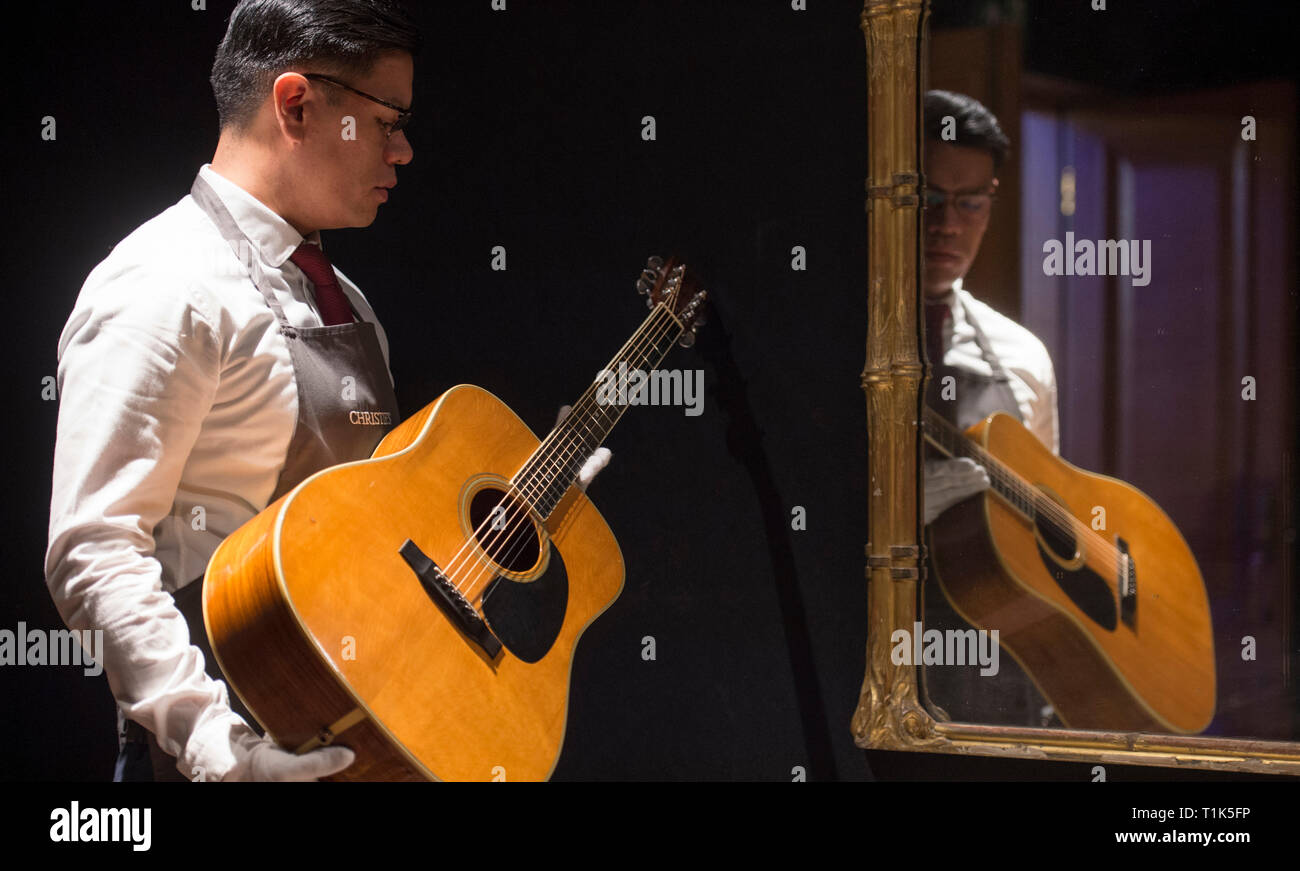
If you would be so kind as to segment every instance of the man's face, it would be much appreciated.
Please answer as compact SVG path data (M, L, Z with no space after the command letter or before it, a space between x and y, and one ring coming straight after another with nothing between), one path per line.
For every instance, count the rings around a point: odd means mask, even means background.
M978 197L959 199L961 195L986 193L996 188L992 155L985 151L936 140L927 140L925 159L926 184L929 191L950 195L943 205L929 208L925 212L925 250L923 285L927 297L939 297L948 293L955 281L967 273L972 265L989 221L991 204L976 208L985 199Z
M297 227L307 230L368 226L375 220L380 204L387 200L387 189L396 184L396 165L409 163L414 154L403 130L387 136L387 127L397 120L399 112L326 81L309 79L297 102L290 97L286 106L302 108L301 138L294 142L291 168ZM353 78L343 75L330 75L352 88L401 107L412 106L413 62L408 52L383 54L368 76ZM290 94L301 88L304 80L285 73L277 83L290 76ZM335 105L328 104L326 90L334 91Z

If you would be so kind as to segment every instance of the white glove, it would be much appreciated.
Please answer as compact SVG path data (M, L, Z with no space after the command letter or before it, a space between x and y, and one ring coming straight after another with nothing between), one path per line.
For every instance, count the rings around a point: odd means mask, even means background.
M924 524L929 525L941 514L949 508L967 498L990 487L990 482L986 469L967 457L953 459L926 459L924 469Z
M232 748L238 761L235 767L224 777L225 781L311 781L340 772L349 767L355 759L355 752L345 747L323 747L298 755L282 749L271 739L258 736L250 731L235 740Z
M613 454L610 450L602 446L597 448L587 460L579 471L577 481L578 488L585 492L586 488L596 476L608 463ZM556 421L556 427L568 416L572 409L571 405L562 405L559 410Z

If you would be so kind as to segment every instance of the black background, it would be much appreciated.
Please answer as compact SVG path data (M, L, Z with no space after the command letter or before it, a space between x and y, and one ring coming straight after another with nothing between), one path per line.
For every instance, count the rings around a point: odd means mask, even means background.
M409 415L458 382L494 391L539 433L550 429L558 405L576 398L644 316L632 283L648 254L678 252L699 270L717 309L696 350L674 350L664 366L705 369L706 403L700 418L671 407L632 409L608 442L615 457L589 491L619 540L627 566L626 589L587 631L576 653L566 742L555 780L791 780L798 765L814 780L871 778L871 767L848 733L865 663L866 420L860 375L866 331L865 56L856 3L813 0L799 13L786 2L520 2L494 13L487 0L414 5L427 43L416 65L412 161L371 228L326 232L331 260L366 292L388 334L402 412ZM9 313L5 349L12 448L3 474L14 515L4 531L6 582L0 628L61 626L42 580L57 403L40 400L41 378L55 373L57 339L87 272L126 234L182 197L216 145L217 120L207 76L232 3L46 3L33 6L31 23L8 31L4 257ZM1292 20L1261 26L1265 3L1114 4L1108 13L1030 18L1026 62L1040 71L1148 90L1198 74L1223 83L1287 73ZM83 678L77 668L1 670L0 779L107 780L116 751L111 697L104 678ZM1087 767L873 753L879 777L1090 778ZM933 26L970 23L972 16L939 3ZM40 118L57 118L58 140L42 142ZM794 245L807 248L807 271L789 269ZM489 268L495 245L507 248L508 270ZM644 115L656 117L657 141L640 139ZM791 530L793 507L807 509L807 530ZM644 636L655 637L657 660L640 658Z

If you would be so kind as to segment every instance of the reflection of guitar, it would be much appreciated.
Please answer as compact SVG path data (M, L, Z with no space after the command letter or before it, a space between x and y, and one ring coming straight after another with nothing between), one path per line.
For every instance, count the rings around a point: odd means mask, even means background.
M599 378L543 441L491 393L465 384L452 389L387 435L369 459L336 466L311 476L228 537L210 560L203 593L205 623L220 666L251 712L283 747L301 752L332 742L354 749L357 761L337 779L538 780L552 773L564 739L574 647L584 630L621 592L625 572L619 547L601 515L574 483L582 465L626 409L597 394ZM690 288L683 266L653 258L638 284L653 311L605 370L652 370L675 342L691 344L706 293Z
M1208 596L1194 556L1170 519L1144 494L1120 480L1082 471L1050 453L1026 427L1009 415L996 413L961 433L933 409L925 408L925 439L948 456L967 456L987 468L992 488L956 506L928 528L932 563L943 591L960 614L975 627L999 631L1002 645L1027 671L1067 725L1074 728L1195 733L1207 727L1216 709L1216 672Z

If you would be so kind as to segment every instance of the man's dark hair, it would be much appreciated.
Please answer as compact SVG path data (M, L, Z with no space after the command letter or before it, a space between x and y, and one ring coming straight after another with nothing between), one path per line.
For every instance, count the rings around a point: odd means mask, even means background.
M948 141L955 145L974 148L988 152L992 155L995 173L1000 167L1010 148L1010 141L1001 128L996 117L979 101L966 95L942 90L931 90L926 92L924 102L924 123L926 139ZM955 139L947 140L942 136L945 116L952 116L955 123Z
M398 0L241 0L231 14L226 34L218 47L210 78L218 109L220 129L247 130L278 74L311 64L315 71L340 77L363 77L370 73L382 53L401 50L415 57L419 52L421 37L406 9ZM329 87L326 100L335 105L342 97Z

